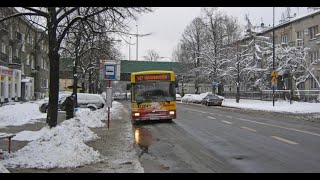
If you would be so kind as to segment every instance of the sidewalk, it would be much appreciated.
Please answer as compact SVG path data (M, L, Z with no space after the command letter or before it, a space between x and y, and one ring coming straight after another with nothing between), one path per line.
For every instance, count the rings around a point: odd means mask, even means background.
M84 143L100 153L101 160L98 162L86 165L76 167L62 168L41 169L31 168L20 168L22 167L6 168L13 173L43 173L47 172L52 173L119 173L140 173L144 171L140 164L134 148L134 141L132 125L129 116L129 111L122 107L120 111L114 114L111 114L110 127L108 130L106 126L102 127L89 128L100 138L86 142ZM28 124L21 127L9 127L4 129L0 129L1 131L17 133L18 129L38 131L45 126L45 122L38 122L34 124ZM13 154L27 145L30 142L24 141L17 141L13 140L12 147ZM53 157L60 157L53 154ZM88 116L88 122L91 117ZM49 154L53 152L48 152Z

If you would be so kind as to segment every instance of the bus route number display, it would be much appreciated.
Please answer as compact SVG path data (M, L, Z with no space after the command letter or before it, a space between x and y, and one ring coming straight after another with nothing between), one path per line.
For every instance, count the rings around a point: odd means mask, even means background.
M136 79L137 83L139 81L150 81L165 80L170 80L170 74L151 74L147 75L138 75L137 74Z

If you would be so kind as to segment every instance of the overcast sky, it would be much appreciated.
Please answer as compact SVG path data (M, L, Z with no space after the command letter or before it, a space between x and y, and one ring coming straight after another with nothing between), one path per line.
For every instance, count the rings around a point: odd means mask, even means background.
M137 22L132 22L132 33L137 33L136 23L138 26L138 34L152 33L152 35L138 38L138 60L144 60L142 57L146 55L148 50L154 50L162 57L162 61L170 61L173 49L177 46L186 26L189 25L194 18L201 15L200 11L201 7L157 7L154 12L141 15ZM232 15L237 17L241 25L245 25L245 19L244 21L245 14L249 14L250 19L253 25L261 24L261 19L267 27L270 23L272 27L273 19L273 7L220 7L219 10L223 11L229 15ZM278 24L281 17L281 13L285 11L286 7L275 7L275 25ZM129 45L122 41L121 44L121 50L124 56L123 59L129 59ZM304 7L299 8L299 13L297 7L292 7L290 12L301 15L309 11ZM132 61L136 59L136 45L131 45L130 52ZM136 37L132 37L130 42L136 44ZM127 39L129 42L129 37Z

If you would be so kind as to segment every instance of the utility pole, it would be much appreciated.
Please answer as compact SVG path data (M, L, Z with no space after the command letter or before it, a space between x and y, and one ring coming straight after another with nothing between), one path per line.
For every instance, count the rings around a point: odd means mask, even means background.
M130 35L129 44L129 60L131 60L131 37Z
M237 92L236 99L236 103L239 103L240 95L240 66L239 55L238 48L239 50L239 46L237 43L237 85L236 83L237 87Z
M137 29L136 40L136 61L138 61L138 25L136 25Z
M275 15L275 9L273 6L273 73L275 70L275 33L274 29ZM273 102L273 106L275 106L275 87L273 84L272 86L273 91L272 96Z

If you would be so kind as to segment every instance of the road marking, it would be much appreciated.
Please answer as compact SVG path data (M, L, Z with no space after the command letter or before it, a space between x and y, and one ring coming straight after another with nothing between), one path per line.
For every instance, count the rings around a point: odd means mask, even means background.
M187 108L182 108L185 109L198 112L202 113L206 113L208 112L200 111L196 110Z
M211 119L217 119L215 118L210 116L206 116Z
M320 137L320 134L315 133L307 131L300 130L292 128L288 128L281 126L274 125L260 122L255 121L242 118L238 118L239 120L246 121L259 124L265 125L269 126L276 127L284 129L298 132L307 134L311 135L318 136Z
M224 116L232 119L234 117L228 116Z
M222 120L221 122L229 124L233 124L234 123L230 123L232 122Z
M214 113L208 113L214 115L216 114Z
M248 127L242 126L241 128L254 132L258 132L256 130Z
M297 143L292 141L279 137L275 136L271 136L271 137L280 141L286 142L286 143L295 145L299 143Z

